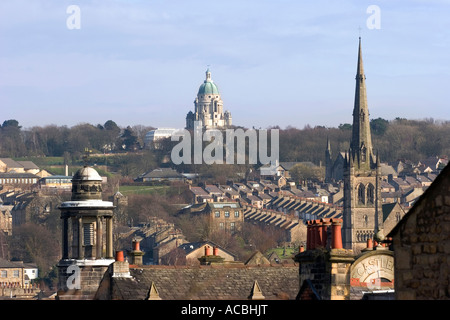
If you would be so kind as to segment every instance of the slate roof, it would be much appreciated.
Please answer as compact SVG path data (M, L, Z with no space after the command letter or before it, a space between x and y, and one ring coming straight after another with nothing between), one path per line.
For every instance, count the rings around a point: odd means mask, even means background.
M298 265L251 266L231 263L232 264L222 264L192 267L180 266L146 266L130 269L131 278L110 278L111 284L111 299L122 300L142 300L147 299L152 283L156 286L160 297L165 300L247 300L252 291L255 280L257 281L265 298L269 300L284 299L295 299L299 289Z
M153 170L149 172L148 172L141 177L144 178L162 178L160 179L167 178L179 178L183 176L180 174L175 170L171 168L157 168Z
M22 165L25 170L32 169L39 169L39 168L36 164L31 161L18 161L16 162L20 164L21 165Z
M218 245L211 241L202 241L198 242L191 242L182 244L178 247L185 251L186 255L198 249L206 244L208 244L212 247L216 246L217 247L221 250L227 253L232 256L236 259L237 256L233 253Z
M14 168L23 168L23 166L21 164L10 158L0 158L0 162L1 160L9 169Z

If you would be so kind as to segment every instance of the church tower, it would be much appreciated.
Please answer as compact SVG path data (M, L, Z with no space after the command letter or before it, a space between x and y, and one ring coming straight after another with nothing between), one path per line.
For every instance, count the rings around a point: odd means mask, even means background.
M211 78L211 73L208 67L206 71L206 78L199 88L194 104L195 108L194 112L190 111L187 115L186 120L186 129L194 129L194 121L201 121L203 129L222 128L226 128L231 126L232 122L231 112L223 110L223 102L218 87Z
M380 186L381 181L378 155L374 155L371 136L369 113L367 101L365 76L363 66L361 43L361 38L359 38L359 45L353 118L352 137L349 150L346 156L344 167L344 200L343 223L343 240L345 248L357 251L365 247L366 241L382 234L383 228L382 206Z
M70 299L80 300L93 298L100 282L109 265L114 262L113 249L113 215L114 207L112 202L102 201L102 179L95 169L86 165L76 172L72 179L72 196L70 201L63 202L60 206L62 225L62 257L58 264L58 287L57 298L61 300Z

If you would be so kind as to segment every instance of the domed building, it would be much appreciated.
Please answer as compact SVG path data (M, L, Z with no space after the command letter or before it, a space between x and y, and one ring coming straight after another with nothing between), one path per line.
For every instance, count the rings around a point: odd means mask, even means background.
M218 87L211 78L211 73L208 67L206 74L206 78L199 88L196 98L194 102L195 108L194 112L190 111L187 115L186 120L186 129L194 129L194 121L201 121L203 129L222 128L230 127L232 123L231 112L223 110L223 104Z

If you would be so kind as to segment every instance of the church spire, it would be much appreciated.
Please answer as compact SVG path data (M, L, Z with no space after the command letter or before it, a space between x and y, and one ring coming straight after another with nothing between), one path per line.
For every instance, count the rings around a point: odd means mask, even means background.
M359 164L365 162L370 163L369 159L371 159L372 153L372 143L370 127L369 115L367 99L365 79L363 64L361 42L361 37L359 37L359 41L358 58L356 80L355 97L353 115L353 126L352 133L351 150L358 160Z

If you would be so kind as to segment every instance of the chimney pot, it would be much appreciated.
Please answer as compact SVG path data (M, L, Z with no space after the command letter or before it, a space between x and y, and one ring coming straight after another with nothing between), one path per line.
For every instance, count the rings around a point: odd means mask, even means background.
M342 243L342 236L341 231L342 219L331 219L332 227L332 249L341 249L343 248Z
M213 247L213 254L214 256L218 256L218 247L214 246L216 247Z
M322 224L321 220L315 220L315 234L316 232L315 246L316 248L322 246L323 237L323 233Z
M136 251L140 251L140 244L138 240L133 240L132 244L133 246L133 250Z
M124 258L123 251L116 251L116 256L115 260L118 261L124 261Z
M207 256L211 255L211 249L209 245L206 245L205 248L205 256Z
M373 243L372 239L368 238L370 239L367 239L367 248L369 249L373 249Z

